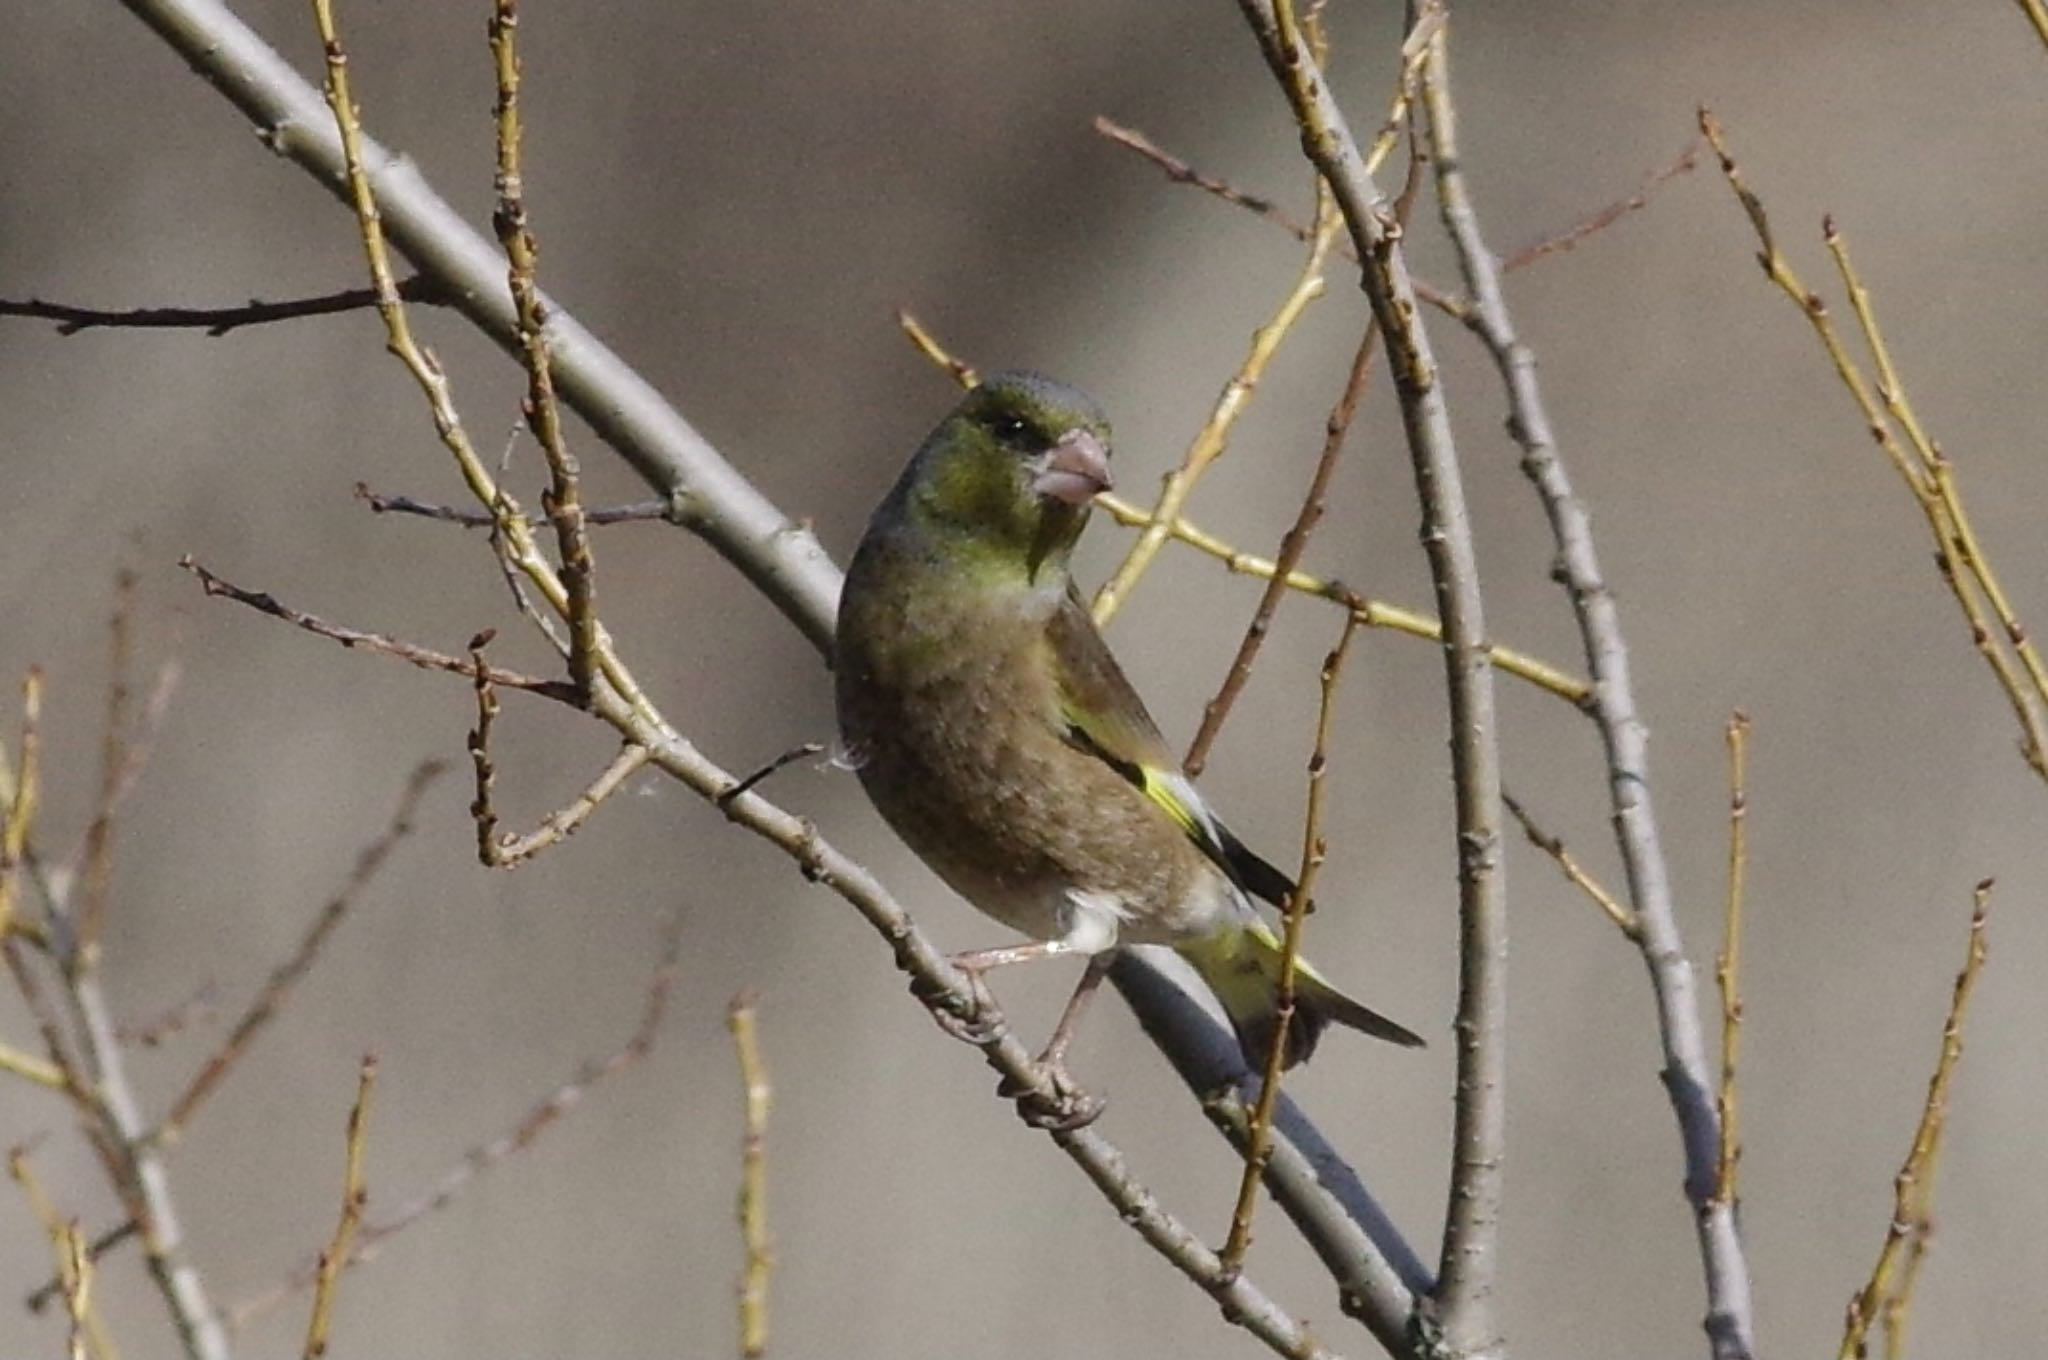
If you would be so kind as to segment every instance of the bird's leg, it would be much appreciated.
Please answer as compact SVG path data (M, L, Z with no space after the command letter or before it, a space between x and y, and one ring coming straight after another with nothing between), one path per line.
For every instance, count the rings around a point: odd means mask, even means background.
M1069 948L1063 940L1028 943L967 952L951 956L949 962L965 976L972 1003L964 1013L946 1002L943 993L936 996L914 983L913 991L930 1006L934 1021L952 1037L977 1046L990 1042L1003 1032L1001 1018L985 1018L996 1007L982 976L991 969L1061 954Z
M1089 1094L1076 1083L1065 1067L1065 1054L1082 1017L1108 973L1116 955L1112 949L1092 954L1086 969L1065 1007L1050 1039L1036 1061L1045 1069L1053 1092L1049 1098L1026 1093L1020 1100L1020 1113L1027 1123L1050 1130L1066 1131L1081 1128L1099 1118L1107 1102L1103 1098Z
M1038 1059L1041 1064L1063 1074L1065 1053L1078 1027L1080 1020L1108 973L1115 956L1114 951L1103 951L1092 956L1083 974L1063 1011L1052 1035Z

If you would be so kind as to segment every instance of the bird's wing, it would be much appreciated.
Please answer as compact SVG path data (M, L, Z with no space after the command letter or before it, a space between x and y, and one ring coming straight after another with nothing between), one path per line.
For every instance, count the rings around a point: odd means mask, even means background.
M1185 773L1108 648L1079 595L1071 589L1047 628L1066 740L1075 747L1103 761L1158 805L1197 847L1242 890L1282 907L1295 887L1289 876L1246 847L1215 815Z

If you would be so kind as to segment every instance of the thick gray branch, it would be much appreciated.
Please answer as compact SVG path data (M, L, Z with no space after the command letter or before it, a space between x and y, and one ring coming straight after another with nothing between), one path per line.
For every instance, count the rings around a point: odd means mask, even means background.
M764 497L642 379L568 314L552 304L547 333L557 393L680 512L681 521L722 553L821 650L829 649L841 577L812 536ZM218 0L121 0L256 125L268 144L344 196L342 150L321 95ZM442 201L413 164L370 141L364 152L389 239L469 318L511 352L518 343L501 254ZM1356 1177L1331 1156L1321 1176L1269 1181L1275 1195L1324 1257L1366 1251L1339 1280L1377 1331L1397 1334L1414 1308L1413 1290L1397 1283L1420 1277L1412 1254L1375 1209L1364 1224L1350 1222L1350 1206L1364 1201L1332 1194L1331 1184L1355 1184ZM1176 1062L1231 1042L1217 1023L1164 982L1159 988L1126 991L1154 1041ZM1063 1139L1070 1155L1094 1145L1091 1135ZM1328 1148L1303 1118L1303 1147ZM1398 1284L1353 1291L1350 1277ZM1123 1206L1141 1223L1157 1206ZM1104 1166L1076 1156L1100 1184ZM1373 1241L1383 1242L1396 1265L1374 1254ZM1124 966L1141 974L1151 966L1133 959Z
M1307 155L1330 185L1357 248L1365 293L1385 336L1423 514L1422 534L1443 622L1460 874L1460 998L1456 1025L1457 1065L1452 1171L1438 1284L1433 1296L1444 1354L1461 1357L1495 1356L1503 1350L1495 1299L1505 1131L1505 1019L1506 895L1501 853L1501 783L1492 675L1486 644L1476 557L1444 394L1391 214L1285 0L1238 1L1292 107Z

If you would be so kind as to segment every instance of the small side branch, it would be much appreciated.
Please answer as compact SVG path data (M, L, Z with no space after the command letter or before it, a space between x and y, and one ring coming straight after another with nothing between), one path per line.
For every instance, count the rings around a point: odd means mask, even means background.
M34 299L23 301L0 300L0 315L54 321L58 333L66 336L93 329L199 329L210 337L219 337L246 326L367 310L377 305L378 294L375 288L352 288L314 296L270 302L252 300L238 306L210 308L159 307L126 309L98 309ZM397 284L398 294L407 301L436 304L446 301L438 289L423 276L412 276Z
M1322 826L1327 755L1338 682L1358 625L1355 615L1347 616L1337 644L1326 657L1320 675L1320 699L1313 746L1307 766L1307 794L1301 855L1295 887L1286 904L1274 1034L1266 1059L1257 1099L1253 1108L1245 1148L1245 1162L1226 1244L1220 1256L1226 1270L1237 1271L1250 1244L1257 1189L1272 1154L1272 1130L1295 1010L1302 933L1316 881L1328 854Z
M1894 1181L1894 1207L1884 1244L1867 1283L1849 1302L1839 1360L1864 1360L1869 1329L1882 1312L1895 1340L1901 1340L1910 1301L1910 1288L1932 1224L1933 1179L1946 1117L1950 1083L1962 1053L1963 1026L1970 998L1987 953L1985 935L1992 880L1980 881L1974 892L1966 960L1956 979L1942 1035L1941 1050L1910 1149ZM1888 1355L1898 1355L1898 1347L1888 1347Z
M174 1143L203 1103L212 1095L269 1024L279 1015L299 981L310 971L330 938L352 909L362 892L373 882L397 846L413 831L419 801L445 768L441 761L422 762L410 775L386 830L359 853L357 861L342 889L316 914L293 953L278 965L234 1025L219 1049L204 1063L151 1135L158 1144Z
M1725 727L1729 758L1729 843L1723 943L1716 962L1716 979L1721 1001L1721 1063L1717 1102L1719 1141L1714 1201L1733 1212L1738 1204L1737 1176L1741 1147L1738 1130L1737 1081L1743 1008L1740 990L1740 958L1747 851L1747 739L1750 725L1747 716L1737 709Z
M1182 764L1190 777L1198 777L1205 765L1208 753L1231 709L1246 684L1290 578L1297 567L1322 516L1328 488L1369 377L1378 333L1377 323L1369 325L1356 349L1343 391L1327 419L1323 447L1295 521L1284 534L1270 576L1220 689L1204 708L1202 720Z
M364 1182L364 1158L370 1097L377 1072L377 1058L367 1054L360 1063L357 1091L347 1123L345 1169L341 1207L333 1237L320 1256L312 1310L302 1360L320 1360L327 1352L333 1303L339 1279L350 1256L368 1197Z
M546 313L536 280L538 250L524 200L517 0L496 0L489 30L497 90L495 113L497 152L495 230L508 262L508 281L516 315L522 359L530 380L523 413L543 452L552 479L542 506L555 530L569 633L568 669L577 693L586 704L595 673L598 625L595 603L594 567L579 487L580 469L563 432L545 329Z

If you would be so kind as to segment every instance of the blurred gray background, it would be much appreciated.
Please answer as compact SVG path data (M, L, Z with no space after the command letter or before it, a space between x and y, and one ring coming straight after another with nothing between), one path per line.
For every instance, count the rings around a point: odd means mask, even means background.
M336 1354L515 1357L731 1353L740 1096L723 1013L737 988L757 988L777 1102L770 1140L778 1356L1259 1355L1132 1234L907 996L884 948L847 907L678 789L648 779L527 870L479 868L460 765L282 1021L195 1123L170 1164L196 1262L223 1303L261 1292L328 1236L357 1055L384 1057L368 1160L373 1211L394 1207L632 1028L668 911L685 913L685 965L654 1056L343 1285ZM1736 704L1755 717L1743 1189L1762 1340L1773 1355L1829 1347L1879 1245L1980 877L2000 877L1989 964L1957 1085L1914 1335L1923 1356L2022 1355L2042 1334L2044 829L2048 799L2015 755L2015 729L1930 565L1924 529L1792 310L1763 284L1735 204L1707 166L1599 238L1514 276L1510 290L1628 622L1684 927L1705 981L1718 936L1725 836L1722 722ZM974 362L1041 366L1095 390L1114 415L1124 486L1141 496L1176 459L1299 260L1283 234L1162 179L1089 131L1099 112L1306 213L1296 136L1231 4L529 5L530 194L547 285L842 559L874 499L953 394L897 337L891 309L907 304ZM48 668L49 844L63 847L90 816L114 566L140 566L145 662L182 639L186 680L120 837L106 970L123 1015L147 1018L211 979L232 1014L339 884L422 755L461 758L469 690L201 599L178 554L327 616L449 648L496 624L504 657L538 665L479 538L364 511L352 484L452 500L457 482L369 314L224 337L0 328L8 494L0 511L0 677ZM1921 411L1960 465L1984 541L2038 628L2048 615L2047 386L2048 63L2012 5L1651 3L1465 6L1453 34L1469 167L1494 245L1508 251L1627 191L1691 138L1695 103L1713 104L1811 282L1829 280L1818 218L1835 211L1856 248ZM362 272L349 218L116 5L6 0L0 79L0 292L106 305L221 304L346 287ZM1511 850L1514 1048L1504 1318L1520 1355L1697 1356L1702 1291L1640 963L1615 931L1519 839ZM1370 634L1349 674L1331 778L1333 851L1310 941L1326 971L1438 1042L1418 1056L1335 1036L1295 1089L1430 1256L1441 1213L1450 1112L1455 896L1439 658L1422 643ZM677 530L629 525L598 543L604 616L674 721L730 766L830 733L827 678L810 648L710 552ZM482 224L491 191L485 5L345 4L365 119ZM1364 310L1342 275L1289 345L1191 516L1265 552L1289 521ZM1432 316L1460 428L1495 636L1578 665L1541 515L1501 432L1501 396L1476 347ZM1204 784L1256 845L1294 854L1317 668L1337 618L1291 599ZM1220 1238L1236 1169L1185 1093L1114 1001L1088 1027L1075 1064L1113 1102L1103 1127L1175 1209ZM1114 626L1113 641L1171 737L1184 742L1251 612L1257 584L1171 550ZM1429 598L1393 405L1376 383L1308 565L1411 605ZM1552 698L1502 684L1509 783L1615 883L1592 728ZM1001 939L894 845L846 775L802 765L772 787L884 875L948 948ZM501 801L522 826L578 790L613 748L595 726L510 696L498 743ZM18 1083L0 1088L0 1139L33 1138L52 1191L94 1225L115 1212L58 1103ZM420 315L480 444L495 449L515 420L520 374L455 318ZM14 1305L48 1260L26 1208L0 1196L0 1354L56 1353L60 1324ZM1394 64L1396 6L1332 5L1339 92L1374 126ZM1275 1215L1254 1248L1253 1273L1340 1349L1372 1350ZM107 1266L102 1295L129 1356L173 1348L131 1251ZM220 1022L133 1060L146 1100L165 1101L222 1032ZM318 54L302 4L251 0L241 10L307 73ZM1048 1024L1071 975L1050 966L999 980L1028 1033ZM582 440L594 502L644 494L605 450ZM244 1334L248 1354L297 1350L303 1300ZM1455 278L1424 212L1413 235L1424 274ZM1125 538L1098 522L1084 568L1096 580ZM32 1039L10 996L0 1037Z

